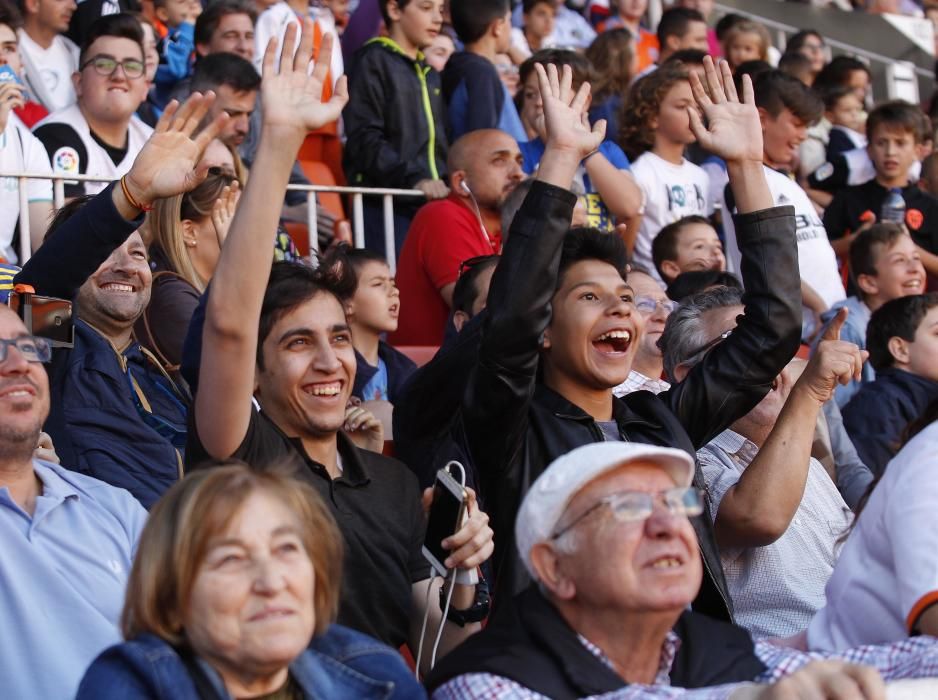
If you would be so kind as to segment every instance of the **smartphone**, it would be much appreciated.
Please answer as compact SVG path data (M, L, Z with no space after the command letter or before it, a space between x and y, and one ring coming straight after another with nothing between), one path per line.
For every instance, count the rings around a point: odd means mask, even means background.
M53 347L74 347L74 329L72 303L64 299L36 295L28 292L14 291L10 296L8 301L10 308L14 310L21 319L30 334L44 338L50 341Z
M446 469L440 469L437 473L424 544L422 548L423 555L438 574L445 577L448 570L443 563L450 552L442 547L442 541L455 533L461 525L465 512L467 495L465 490Z
M31 98L22 81L8 64L3 64L0 68L0 83L9 82L13 82L21 86L24 101L29 101Z

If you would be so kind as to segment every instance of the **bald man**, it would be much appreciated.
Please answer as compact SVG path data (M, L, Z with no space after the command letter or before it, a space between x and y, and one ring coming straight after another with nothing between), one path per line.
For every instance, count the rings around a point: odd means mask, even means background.
M401 311L398 330L389 338L393 345L439 346L442 342L446 323L450 313L453 291L462 263L475 257L500 253L502 240L500 213L506 199L523 178L521 151L514 139L500 130L489 129L470 132L454 143L448 155L450 195L444 199L428 203L419 210L407 234L398 264L397 281L401 295Z

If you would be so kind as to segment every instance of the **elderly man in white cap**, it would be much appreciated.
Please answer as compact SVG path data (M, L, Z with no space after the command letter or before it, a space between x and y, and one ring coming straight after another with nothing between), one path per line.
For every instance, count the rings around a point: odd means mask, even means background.
M792 698L884 698L884 682L876 669L822 658L841 658L873 664L886 676L934 676L938 667L938 645L929 637L884 647L865 647L837 657L809 654L753 641L744 629L687 610L701 583L702 567L690 519L703 511L702 494L692 486L694 463L685 451L635 443L611 442L583 446L554 461L526 493L515 525L518 551L535 583L499 611L484 631L472 637L439 663L426 682L435 700L461 699L560 700L602 695L610 700L662 697L757 699Z

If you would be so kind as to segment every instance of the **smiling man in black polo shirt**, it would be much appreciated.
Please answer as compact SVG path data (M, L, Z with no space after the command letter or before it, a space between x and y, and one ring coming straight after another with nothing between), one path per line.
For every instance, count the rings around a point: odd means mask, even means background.
M342 79L328 104L320 101L332 44L327 36L312 75L305 74L312 51L312 28L308 21L296 59L281 58L279 72L275 71L273 50L265 55L261 99L264 118L257 157L213 278L206 310L198 391L187 457L193 464L206 457L242 459L257 469L276 461L293 460L330 506L344 536L346 553L339 621L396 647L408 641L414 653L427 600L429 568L419 555L424 529L421 497L415 476L400 462L357 448L341 432L357 365L342 301L348 290L340 270L315 270L296 263L278 263L269 274L256 261L268 259L291 166L306 133L337 118L348 95ZM450 566L472 571L490 556L493 549L488 517L471 502L469 521L450 540ZM444 652L478 629L474 613L475 586L457 584L441 647ZM443 613L431 590L429 630L436 630ZM296 31L291 27L284 38L285 55L290 57Z

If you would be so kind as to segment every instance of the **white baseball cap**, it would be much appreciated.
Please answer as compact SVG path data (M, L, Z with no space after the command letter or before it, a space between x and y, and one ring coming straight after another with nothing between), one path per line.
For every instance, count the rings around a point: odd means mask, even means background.
M633 462L640 461L660 466L671 476L677 486L691 486L696 465L691 456L682 450L645 444L615 441L593 443L577 448L553 461L534 482L522 501L515 523L515 537L518 551L530 575L537 578L530 561L530 551L535 544L549 540L571 499L588 483L612 470Z

